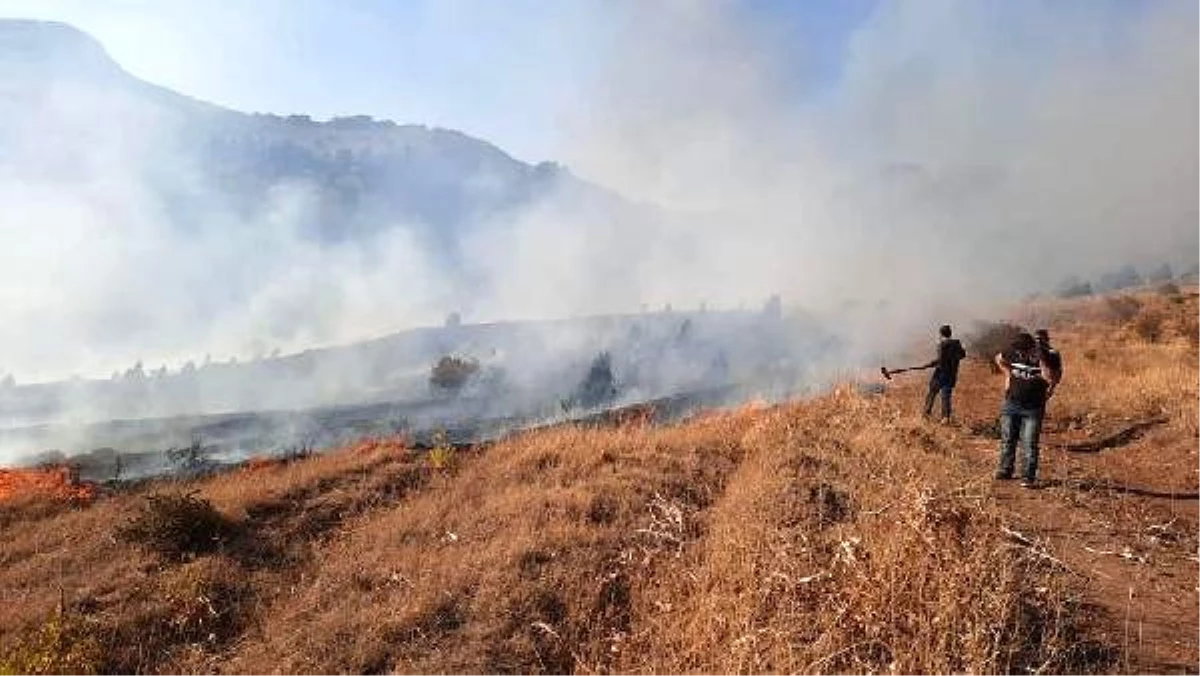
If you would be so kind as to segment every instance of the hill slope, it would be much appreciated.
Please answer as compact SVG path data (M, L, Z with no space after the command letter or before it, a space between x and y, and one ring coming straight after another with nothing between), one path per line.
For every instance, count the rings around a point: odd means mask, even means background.
M419 228L424 235L447 246L454 243L458 230L562 190L617 204L618 199L578 180L552 162L532 166L514 159L491 144L455 131L354 116L319 122L305 116L249 115L202 102L137 79L120 68L93 38L63 23L0 19L0 150L0 168L26 180L79 181L98 169L129 171L164 205L166 217L179 229L196 229L223 218L262 219L271 207L272 190L303 187L310 201L300 229L327 242L363 238L400 223Z
M65 24L0 19L0 224L8 234L3 262L12 290L0 376L14 372L19 382L102 375L143 363L176 367L211 355L219 361L353 342L407 328L439 324L453 310L474 318L512 316L513 309L498 309L497 286L519 300L528 296L513 279L514 256L560 256L552 240L574 243L601 266L605 265L604 224L619 223L633 230L659 214L587 182L555 163L526 164L485 141L455 131L354 116L317 121L303 115L248 114L215 106L137 79L120 68L94 39ZM551 317L586 311L566 294L556 293L525 315Z
M415 454L395 440L371 441L321 457L263 464L188 484L159 483L106 495L76 507L31 496L0 511L5 547L0 555L0 624L6 667L109 671L457 672L976 672L1197 671L1197 294L1171 296L1145 294L1131 302L1100 299L1018 309L1018 319L1050 322L1067 362L1067 378L1050 409L1043 446L1043 489L1031 492L991 479L1000 381L983 362L968 362L961 378L958 425L933 425L916 414L925 384L919 377L872 396L848 386L808 401L710 414L676 426L566 427L521 435L487 448ZM181 529L153 519L189 508L145 497L195 491L218 510L207 523L199 504ZM135 547L127 522L160 538Z

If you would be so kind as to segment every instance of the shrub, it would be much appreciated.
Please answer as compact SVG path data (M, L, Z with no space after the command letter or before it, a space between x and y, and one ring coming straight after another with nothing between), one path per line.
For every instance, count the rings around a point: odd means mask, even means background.
M427 458L430 468L437 470L450 469L454 463L455 457L455 449L449 442L447 433L443 430L437 430L433 436L433 447L427 452Z
M976 358L991 361L998 353L1008 350L1016 336L1024 330L1018 326L1004 322L988 322L977 322L973 330L967 337L968 353Z
M117 530L117 536L124 541L140 545L166 559L178 561L186 560L196 555L215 551L232 538L236 532L235 524L203 498L198 498L193 494L163 493L149 495L138 513Z
M204 446L199 438L194 438L190 444L186 446L169 448L166 452L167 458L179 473L190 475L199 475L213 469L214 465L207 456L208 449Z
M601 352L593 360L586 375L578 387L572 402L584 407L596 406L612 400L616 395L615 379L613 375L611 357L608 352Z
M15 646L0 657L0 673L7 674L94 674L101 672L104 653L101 642L97 639L95 626L80 615L68 612L61 605L36 629L20 639Z
M430 384L434 389L451 392L458 392L479 369L479 365L476 360L457 356L448 355L443 357L431 368Z

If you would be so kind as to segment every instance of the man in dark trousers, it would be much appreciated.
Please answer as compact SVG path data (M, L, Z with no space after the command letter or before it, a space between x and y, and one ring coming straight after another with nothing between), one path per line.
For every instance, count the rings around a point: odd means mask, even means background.
M934 368L930 381L923 414L927 417L931 415L934 402L940 392L942 399L942 422L947 423L951 420L952 408L951 400L952 391L956 384L960 361L967 355L960 341L951 337L953 331L949 325L942 325L939 330L940 337L937 357L924 368Z
M1040 346L1033 336L1024 332L1019 334L1008 351L996 355L995 362L1007 375L1006 394L1000 417L1001 440L998 465L995 477L1002 480L1011 479L1014 471L1016 447L1019 439L1023 447L1024 461L1021 487L1036 488L1039 454L1039 439L1047 401L1052 396L1061 376L1061 357L1049 345L1049 336L1046 332L1044 345Z

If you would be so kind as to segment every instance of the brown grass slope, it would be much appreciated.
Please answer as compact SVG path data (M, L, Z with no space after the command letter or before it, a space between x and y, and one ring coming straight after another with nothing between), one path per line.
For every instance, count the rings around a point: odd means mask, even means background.
M674 427L561 428L521 435L481 451L419 455L390 441L182 484L162 482L102 497L86 507L35 500L0 505L0 671L257 672L950 672L1197 671L1197 370L1195 294L1145 294L1134 312L1096 300L1021 308L1014 321L1051 325L1067 361L1067 380L1051 407L1043 456L1044 489L1030 492L990 479L1000 382L983 363L968 363L958 395L960 423L945 427L920 420L921 377L900 381L883 396L864 396L848 385L809 401L711 414ZM177 552L130 537L129 523L215 523ZM184 503L203 519L151 521L163 493L191 495Z

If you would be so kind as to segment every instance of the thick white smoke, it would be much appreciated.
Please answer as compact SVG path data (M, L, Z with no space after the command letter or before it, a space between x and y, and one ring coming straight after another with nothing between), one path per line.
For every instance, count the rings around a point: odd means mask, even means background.
M187 134L179 113L134 104L125 94L112 95L101 73L86 86L51 91L2 138L8 172L0 176L0 371L26 381L81 375L98 378L142 360L148 370L211 356L218 360L351 341L439 321L451 310L465 310L468 321L560 317L655 308L758 306L769 294L781 293L788 308L810 311L859 342L844 367L939 325L988 314L996 304L1050 288L1070 274L1091 275L1122 265L1195 265L1197 252L1197 11L1194 3L975 3L882 1L851 37L841 67L818 82L798 81L794 61L806 54L735 3L613 3L589 49L603 49L603 67L581 76L554 136L565 140L556 159L635 204L573 190L548 194L518 214L479 219L460 230L461 271L442 267L419 223L393 223L367 243L317 244L303 229L315 205L308 185L276 185L267 206L248 215L233 206L174 145ZM205 208L180 215L165 197L173 188L209 194Z

